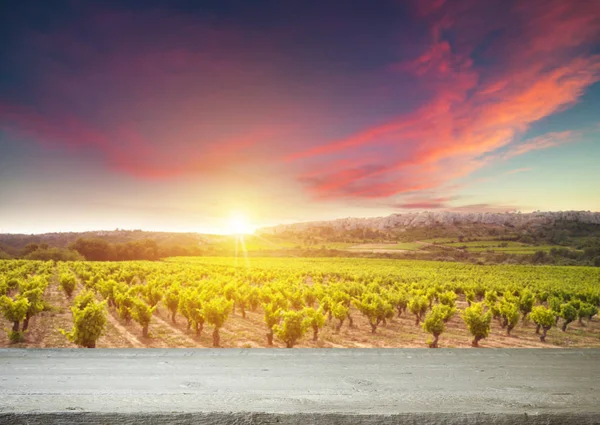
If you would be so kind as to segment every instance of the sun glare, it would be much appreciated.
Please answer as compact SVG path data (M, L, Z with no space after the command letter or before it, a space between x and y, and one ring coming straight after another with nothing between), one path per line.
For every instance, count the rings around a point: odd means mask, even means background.
M239 235L246 234L250 234L254 233L254 228L250 224L248 220L244 215L240 214L232 214L229 223L230 233Z

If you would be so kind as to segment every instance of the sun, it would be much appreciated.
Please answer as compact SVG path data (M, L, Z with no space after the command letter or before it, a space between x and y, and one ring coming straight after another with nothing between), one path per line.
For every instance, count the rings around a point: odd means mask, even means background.
M254 233L254 228L249 222L246 216L240 213L234 213L230 216L229 225L229 233L240 235L245 234L250 234Z

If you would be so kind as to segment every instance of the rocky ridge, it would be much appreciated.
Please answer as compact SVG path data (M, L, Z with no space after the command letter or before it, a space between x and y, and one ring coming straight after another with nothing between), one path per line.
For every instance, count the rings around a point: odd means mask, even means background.
M590 224L600 224L600 212L578 211L538 212L528 213L452 212L448 211L430 212L422 212L395 214L385 217L361 218L345 218L328 221L305 222L261 228L258 233L272 234L287 231L301 231L323 226L327 226L337 230L348 230L364 228L386 230L403 228L424 227L438 225L446 226L455 225L479 224L518 227L537 225L549 225L559 221L572 221Z

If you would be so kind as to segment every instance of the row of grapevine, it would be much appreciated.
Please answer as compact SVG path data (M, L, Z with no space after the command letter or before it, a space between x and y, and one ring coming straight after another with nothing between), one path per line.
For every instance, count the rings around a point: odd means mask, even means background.
M402 314L414 314L415 324L431 335L430 346L436 347L448 321L459 312L476 345L489 335L493 320L509 334L522 319L534 321L543 343L549 329L561 321L564 332L573 320L590 320L597 313L600 302L600 287L598 273L579 274L580 268L554 268L553 273L542 267L496 267L492 274L487 267L436 263L365 261L356 264L337 259L295 262L289 259L272 259L262 262L266 267L236 267L226 264L227 259L205 258L193 261L105 263L76 262L60 264L60 282L68 295L72 292L73 282L81 281L86 288L102 299L124 320L138 322L145 337L157 306L164 305L173 323L179 315L186 320L187 328L199 336L206 325L212 326L213 346L220 346L220 331L232 313L238 312L244 318L247 311L262 311L266 330L266 344L271 346L275 337L289 347L294 346L308 331L312 331L313 340L318 339L319 331L326 323L331 323L338 332L344 324L353 327L353 313L365 315L373 334L383 324ZM465 300L470 306L460 312L456 305L457 298Z
M0 312L8 322L12 322L12 326L8 332L10 341L14 343L23 341L25 334L28 330L30 321L34 316L40 313L48 307L44 299L44 293L48 285L53 272L53 262L13 260L11 261L0 261Z
M325 324L330 323L338 333L344 324L353 327L353 314L361 314L368 320L372 334L395 317L405 314L414 314L415 324L431 334L430 346L435 347L449 320L458 312L473 337L473 346L489 335L492 319L508 334L523 320L533 321L543 343L550 329L562 320L561 329L567 332L570 322L588 320L597 314L600 303L600 277L595 269L556 267L496 266L490 267L410 261L363 260L359 262L344 259L253 259L254 267L233 267L230 259L204 258L168 261L163 263L143 262L105 263L80 262L58 263L56 267L59 285L71 299L78 283L82 283L93 302L84 304L76 298L73 308L74 328L66 337L83 347L96 344L83 336L85 328L105 323L100 312L110 307L122 320L138 322L145 337L158 305L166 307L173 323L179 315L187 321L187 329L200 336L206 324L212 326L213 346L220 346L220 330L233 312L245 317L247 311L261 311L264 316L267 345L272 345L275 338L292 347L311 329L314 341ZM22 339L30 318L44 309L43 294L54 269L53 262L12 261L0 261L0 308L5 318L14 324L8 335L15 341ZM455 306L459 297L471 306L461 311ZM90 332L98 338L103 330Z

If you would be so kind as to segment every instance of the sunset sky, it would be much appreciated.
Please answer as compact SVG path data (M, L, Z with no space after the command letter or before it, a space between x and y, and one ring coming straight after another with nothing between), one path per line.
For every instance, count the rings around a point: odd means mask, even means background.
M354 216L362 217L419 211L600 210L600 0L417 0L314 1L310 0L104 1L69 1L6 1L0 8L0 233L129 229L213 232L227 231L228 216L239 214L256 226Z

